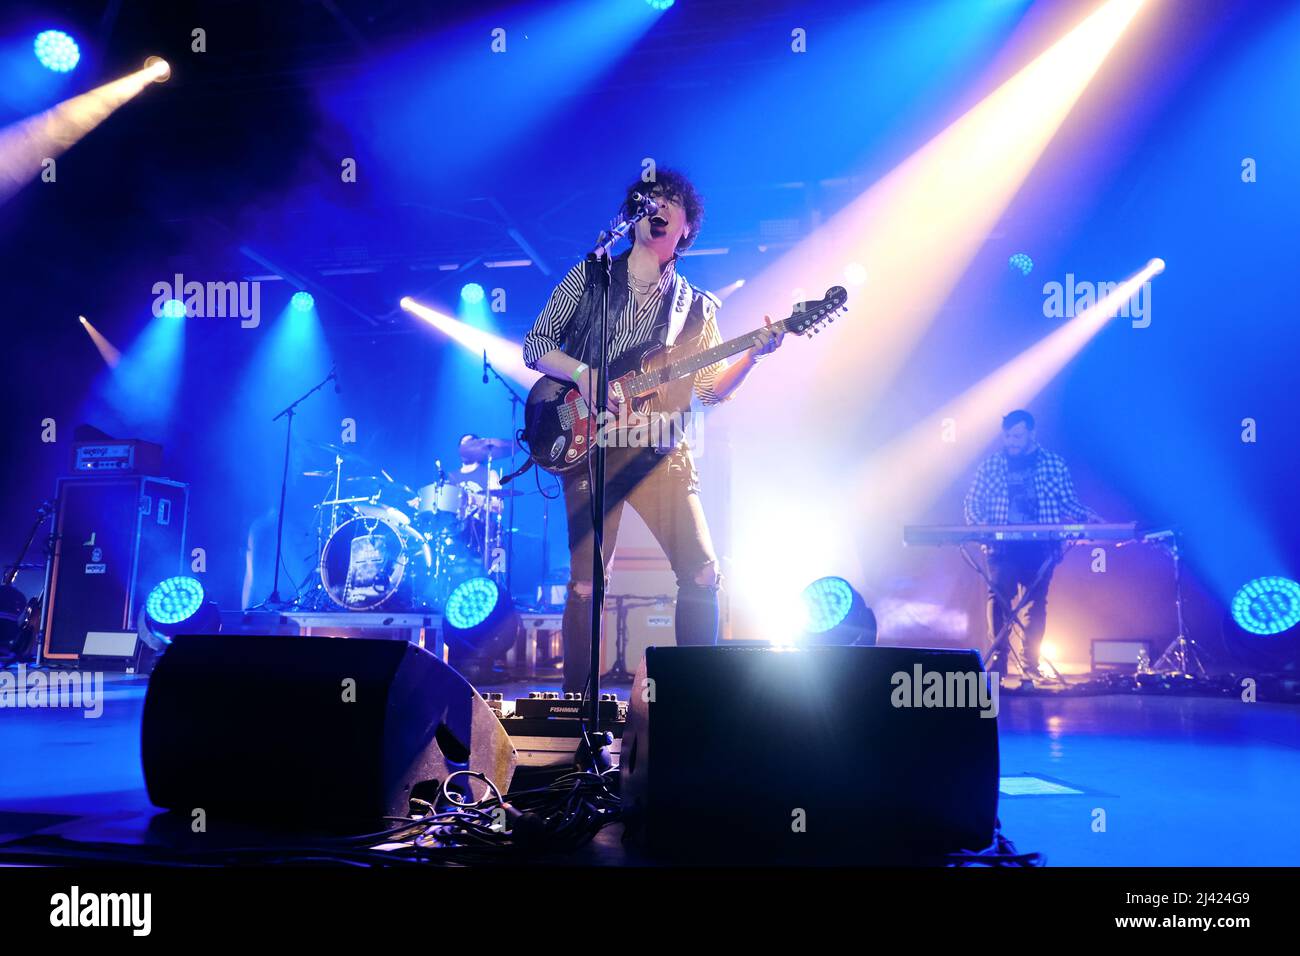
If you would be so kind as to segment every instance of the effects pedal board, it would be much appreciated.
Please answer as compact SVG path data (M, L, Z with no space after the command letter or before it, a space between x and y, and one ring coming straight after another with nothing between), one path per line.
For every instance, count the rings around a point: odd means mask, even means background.
M571 765L580 739L582 721L586 706L580 695L555 692L533 692L527 697L508 702L501 693L483 693L482 697L497 715L516 749L519 767L545 768ZM628 709L627 702L618 700L616 694L602 694L599 702L601 729L610 732L615 737L612 753L617 758Z
M528 697L516 699L513 713L516 718L538 719L559 718L580 718L588 708L579 694L552 692L531 692ZM600 721L611 723L625 719L627 706L619 702L615 694L602 694L599 704Z

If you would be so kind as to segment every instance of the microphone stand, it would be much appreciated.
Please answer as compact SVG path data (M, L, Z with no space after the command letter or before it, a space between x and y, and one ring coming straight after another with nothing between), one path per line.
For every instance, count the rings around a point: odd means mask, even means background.
M638 195L639 206L635 214L623 217L611 230L602 233L596 245L586 258L589 267L600 266L602 287L598 335L599 347L594 395L595 406L596 439L588 451L593 457L594 477L591 483L593 538L593 589L590 626L591 638L589 680L591 691L587 702L589 710L586 753L599 767L596 756L606 744L597 740L600 729L600 673L601 639L605 593L604 538L606 449L599 437L599 426L608 412L608 334L609 291L612 278L611 250L618 240L625 238L638 222L658 211L653 200Z
M292 428L297 406L329 382L337 379L337 371L334 367L328 376L273 417L272 423L283 417L287 418L285 449L277 524L277 539L272 593L257 607L283 606L284 602L280 596L278 589L282 552L283 525L289 465Z
M512 466L519 449L517 426L518 410L526 401L510 383L502 377L495 367L489 362L484 351L485 384L487 381L486 374L490 373L509 393L512 408L511 417L512 454L510 459ZM508 524L506 542L506 591L513 598L512 580L513 562L513 544L515 513L515 496L512 491L508 507L507 520ZM503 490L507 483L504 479L501 483Z

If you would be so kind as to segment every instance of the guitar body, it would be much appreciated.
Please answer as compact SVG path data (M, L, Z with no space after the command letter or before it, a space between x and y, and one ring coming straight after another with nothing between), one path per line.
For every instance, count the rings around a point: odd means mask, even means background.
M680 430L690 409L695 372L761 343L766 335L790 333L799 336L817 333L844 309L847 293L843 286L829 288L824 299L799 304L789 317L699 352L687 354L678 347L667 347L654 342L629 350L610 364L608 376L611 387L622 397L624 409L617 422L607 422L600 428L574 383L546 376L534 384L526 402L523 442L532 460L543 470L559 475L584 467L592 445L602 438L609 445L644 445L647 439L657 439L667 445Z
M529 392L525 408L524 443L533 461L541 468L554 474L563 474L585 466L588 453L600 431L594 416L586 407L575 384L547 376L537 381ZM691 378L682 378L662 384L653 390L631 398L631 414L625 413L628 424L634 427L661 413L684 413L689 411L693 386ZM625 353L609 365L610 385L626 396L628 383L638 374L656 371L671 362L676 350L657 343L650 343Z

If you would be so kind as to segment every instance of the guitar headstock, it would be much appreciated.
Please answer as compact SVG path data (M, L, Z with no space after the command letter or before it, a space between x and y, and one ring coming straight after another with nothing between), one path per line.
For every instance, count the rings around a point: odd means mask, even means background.
M840 285L828 289L823 299L798 303L791 315L786 321L787 330L797 335L803 335L810 332L816 335L826 323L833 322L836 316L846 310L847 290Z

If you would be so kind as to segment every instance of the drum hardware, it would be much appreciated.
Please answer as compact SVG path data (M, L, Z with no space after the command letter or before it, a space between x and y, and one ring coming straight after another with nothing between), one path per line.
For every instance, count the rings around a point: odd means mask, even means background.
M328 498L321 502L312 506L315 509L319 509L336 506L342 504L351 504L368 503L372 501L371 496L358 496L347 498Z
M446 472L437 460L437 479L412 490L371 459L332 443L303 438L304 443L333 457L332 469L318 467L301 472L304 477L333 478L327 493L312 507L316 515L316 550L311 587L303 586L293 604L299 608L366 610L440 608L457 585L474 576L489 575L509 591L514 539L514 498L526 492L502 488L489 478L486 489ZM465 462L485 465L489 475L497 464L514 458L520 448L515 440L488 437L469 439L460 447ZM277 519L276 576L273 587L274 604L281 607L279 575L285 573L283 534L286 471L282 478L281 501ZM298 405L335 376L331 375L276 416L289 418L288 432ZM525 399L497 375L512 397L512 419L517 420ZM286 470L291 438L286 435Z
M396 525L410 525L410 519L404 512L392 506L379 504L372 498L354 506L354 510L359 516L388 521Z
M356 466L360 469L376 472L381 470L377 464L354 449L345 447L332 443L310 438L303 438L303 444L319 451L328 453L336 459L341 459Z
M334 463L335 467L334 476L333 496L336 502L331 506L330 537L334 534L338 526L338 506L337 502L342 490L342 466L344 459L343 455L335 450L334 455ZM318 565L324 545L318 531Z

